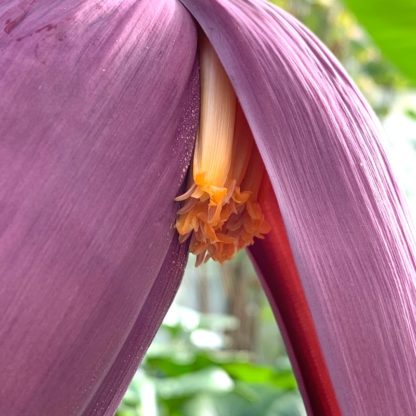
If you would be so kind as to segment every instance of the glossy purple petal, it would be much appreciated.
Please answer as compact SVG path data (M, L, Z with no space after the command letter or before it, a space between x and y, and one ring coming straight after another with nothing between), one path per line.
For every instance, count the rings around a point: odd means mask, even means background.
M416 336L415 243L403 204L380 141L380 130L374 114L336 60L320 42L296 20L279 9L259 0L182 0L209 37L233 83L260 150L281 209L295 261L329 372L342 413L346 415L414 415L416 404Z
M176 291L186 259L185 247L179 247L174 226L176 207L172 199L179 193L190 158L198 117L198 75L195 62L196 32L194 23L182 5L170 0L137 1L131 0L95 1L66 0L22 1L14 0L0 3L0 370L0 415L51 415L112 414Z

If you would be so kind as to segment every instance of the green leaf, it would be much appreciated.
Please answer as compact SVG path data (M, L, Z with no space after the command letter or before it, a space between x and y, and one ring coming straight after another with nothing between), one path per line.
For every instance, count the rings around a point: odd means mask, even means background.
M416 68L415 64L416 48L416 0L343 0L349 9L354 13L360 23L372 38L383 54L394 65L414 84L416 84Z
M405 115L413 120L416 120L416 110L409 108L405 110Z
M234 386L234 383L227 373L219 368L213 367L198 371L197 371L176 377L155 380L155 384L158 395L166 399L176 398L180 397L191 396L201 392L228 392L232 390Z
M262 385L266 385L284 390L295 390L297 386L296 381L292 372L283 370L277 371L271 368L262 366L247 362L234 362L222 366L225 371L235 380Z

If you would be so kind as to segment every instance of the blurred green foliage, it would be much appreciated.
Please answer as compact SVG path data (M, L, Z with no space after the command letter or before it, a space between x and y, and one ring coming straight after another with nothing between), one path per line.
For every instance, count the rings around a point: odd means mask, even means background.
M405 114L410 118L413 120L416 120L416 110L412 109L413 108L409 108L405 110Z
M286 415L291 416L304 415L303 406L297 388L296 382L288 360L284 353L277 357L274 367L257 364L249 352L204 347L201 343L201 335L209 342L210 336L217 339L219 327L223 331L232 330L235 325L227 316L207 316L181 307L175 323L163 325L156 341L150 349L140 370L136 375L118 411L117 416L249 416L257 415L274 416ZM189 326L190 321L199 322ZM193 341L198 337L198 345Z
M389 0L344 0L349 10L353 12L360 23L365 29L380 49L383 54L416 86L416 67L414 62L416 55L416 0L396 0L393 2Z

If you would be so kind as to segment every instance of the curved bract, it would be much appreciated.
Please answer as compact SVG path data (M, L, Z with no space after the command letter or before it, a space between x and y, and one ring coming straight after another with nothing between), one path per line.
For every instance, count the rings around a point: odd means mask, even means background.
M413 370L416 366L416 305L414 241L401 199L381 146L378 122L360 94L329 51L295 19L265 2L254 0L182 0L210 40L232 82L262 156L280 208L297 271L306 301L305 322L312 323L302 336L315 332L342 413L349 415L388 414L413 415L416 393L416 381ZM278 312L280 305L273 300L279 297L279 273L261 267L275 247L272 236L259 243L264 252L254 249L254 258L263 275L271 300ZM283 317L290 320L300 316L288 313ZM286 337L290 345L290 331ZM305 391L306 396L315 392Z
M0 347L0 415L51 415L112 414L122 394L161 321L177 289L186 258L186 247L180 247L173 226L176 214L175 196L183 190L182 184L190 159L198 118L198 74L195 67L196 31L193 21L181 5L171 1L143 2L131 1L7 1L0 4Z

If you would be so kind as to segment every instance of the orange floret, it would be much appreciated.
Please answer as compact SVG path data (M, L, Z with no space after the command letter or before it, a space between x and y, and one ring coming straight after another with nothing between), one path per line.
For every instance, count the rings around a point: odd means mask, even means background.
M183 205L178 211L176 226L181 243L190 238L190 251L197 256L197 266L210 258L222 262L229 259L239 250L253 243L255 238L262 238L269 230L257 198L258 193L264 173L264 167L253 140L249 126L235 96L232 86L219 60L207 39L203 38L200 44L201 88L201 106L200 127L197 139L192 169L192 179L189 189L174 200L183 201Z

